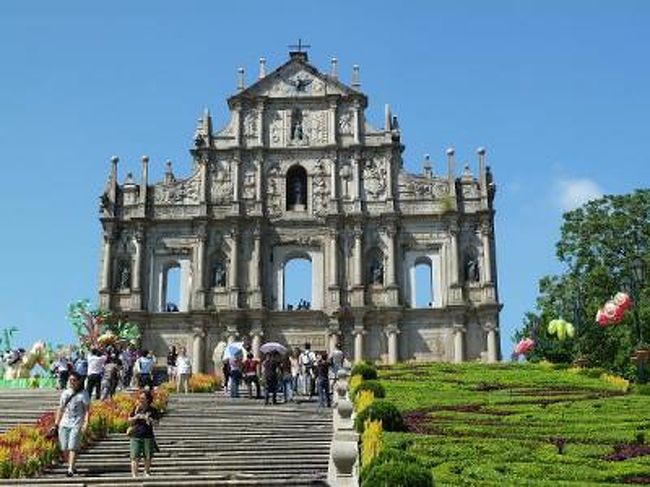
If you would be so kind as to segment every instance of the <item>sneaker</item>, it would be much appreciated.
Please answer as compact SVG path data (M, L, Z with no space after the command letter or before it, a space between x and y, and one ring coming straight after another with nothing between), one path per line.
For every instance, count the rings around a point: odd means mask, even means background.
M67 477L72 477L74 476L74 472L69 470L68 470L66 474Z
M151 473L149 472L145 472L144 475L146 477L151 477Z

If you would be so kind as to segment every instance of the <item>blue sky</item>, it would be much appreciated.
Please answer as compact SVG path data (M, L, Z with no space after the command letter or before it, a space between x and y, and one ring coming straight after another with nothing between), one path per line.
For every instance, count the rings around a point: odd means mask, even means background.
M563 210L601 193L625 193L649 183L650 75L650 6L647 2L551 1L411 1L406 8L395 2L208 2L139 1L89 2L4 2L0 6L0 155L3 161L0 182L0 254L5 258L0 271L0 327L19 326L18 341L24 345L40 337L57 342L73 339L65 317L67 303L81 297L97 298L100 232L97 209L113 153L121 156L120 172L138 171L140 155L149 154L154 179L162 175L166 158L173 160L177 173L189 172L189 148L197 117L207 105L219 126L226 122L225 98L235 92L237 67L244 66L249 83L255 77L259 57L266 57L270 70L287 60L287 45L301 37L311 44L310 60L325 71L331 56L337 56L342 80L349 81L353 63L360 63L362 88L370 97L369 120L380 126L385 102L399 115L407 169L419 172L423 155L429 152L437 170L444 168L444 149L454 145L459 161L476 168L475 149L485 145L498 188L496 229L503 343L508 351L511 332L534 302L540 276L560 270L553 256Z

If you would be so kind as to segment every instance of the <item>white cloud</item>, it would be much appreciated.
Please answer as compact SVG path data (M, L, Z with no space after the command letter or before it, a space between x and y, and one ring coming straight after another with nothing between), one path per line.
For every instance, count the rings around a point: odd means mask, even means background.
M558 179L559 195L559 203L564 211L572 210L591 200L601 197L604 193L596 182L589 179L584 178L582 179Z

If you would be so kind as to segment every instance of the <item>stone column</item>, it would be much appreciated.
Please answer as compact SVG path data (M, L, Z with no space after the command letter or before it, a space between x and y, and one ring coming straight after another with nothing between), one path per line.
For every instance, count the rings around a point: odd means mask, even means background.
M355 338L354 343L354 363L358 363L363 361L363 341L364 329L355 329L353 332Z
M353 129L354 143L359 145L360 141L360 133L361 129L360 124L361 120L360 113L360 104L356 99L353 104Z
M354 273L354 286L362 286L362 238L363 232L360 226L356 226L354 230L354 252L355 258Z
M336 98L329 99L328 124L328 140L329 144L336 144L336 115L337 105Z
M201 328L194 328L193 332L192 355L192 373L203 373L204 371L205 340L206 332Z
M459 281L459 273L458 250L458 231L459 229L456 221L450 223L449 229L450 235L450 244L451 266L450 270L451 274L450 284L457 284Z
M490 321L486 321L484 328L486 332L486 336L487 360L488 363L496 363L498 360L497 333L496 325Z
M255 322L250 333L251 338L251 342L252 352L255 358L258 359L260 358L260 348L262 340L263 335L263 331L260 322Z
M104 232L103 255L102 278L102 291L109 292L111 287L111 275L112 253L112 244L114 240L114 236L110 230Z
M239 157L235 157L232 162L233 166L233 179L232 183L233 187L233 202L236 203L239 201L239 177L240 161Z
M397 363L398 359L398 335L400 332L398 326L395 324L391 324L386 328L385 332L387 336L388 346L388 364L393 365Z
M195 288L194 301L193 305L194 309L205 309L205 250L207 238L207 228L203 225L198 228L197 235L197 244L195 250L195 266L196 278L194 286Z
M453 326L454 338L454 363L461 363L465 361L465 336L466 328L463 326L458 324Z
M388 286L395 286L397 285L395 277L395 242L396 230L393 226L389 226L386 233L387 237L387 270L386 274Z
M251 285L252 289L259 289L260 286L259 277L260 244L261 234L258 228L254 228L252 236L253 236L253 248L251 256L250 267L250 277Z
M133 275L133 279L132 286L134 292L140 292L141 280L142 247L144 238L144 234L142 230L138 228L134 236L135 254L134 258Z
M231 310L239 308L238 267L238 260L239 256L238 249L238 229L233 228L230 235L230 244L231 248L230 257L229 290L229 302Z
M485 283L492 283L492 274L491 251L491 230L489 222L484 222L481 227L481 232L483 252L483 278Z
M330 355L334 352L339 341L339 337L340 329L338 318L333 316L329 318L328 329L328 336L329 340L328 347L328 352Z
M333 158L331 162L330 173L330 196L331 200L336 200L337 196L337 159Z
M338 284L338 278L337 259L338 255L337 242L337 234L336 230L330 230L329 267L329 283L330 287L336 287Z

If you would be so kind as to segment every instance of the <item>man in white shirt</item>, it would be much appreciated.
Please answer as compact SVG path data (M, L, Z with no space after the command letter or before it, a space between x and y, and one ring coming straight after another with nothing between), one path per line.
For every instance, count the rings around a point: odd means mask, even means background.
M97 348L92 348L87 358L88 366L88 371L87 384L86 388L89 396L92 398L93 393L93 389L95 389L95 399L100 399L100 395L101 381L106 360L106 356L101 353Z
M185 347L182 347L176 361L177 373L178 378L177 383L177 391L179 394L182 386L186 395L187 394L189 385L189 379L191 375L192 369L191 359L187 355Z
M137 363L139 374L139 387L142 389L148 386L151 390L153 387L153 380L152 376L155 359L152 355L149 354L148 350L143 350L140 357L138 358Z
M310 397L314 394L314 388L315 382L314 368L316 364L316 355L311 349L311 343L305 343L305 350L301 353L300 358L302 381L304 388L304 394Z

